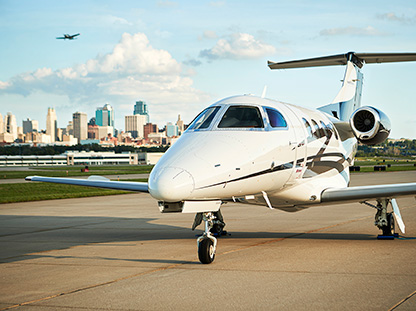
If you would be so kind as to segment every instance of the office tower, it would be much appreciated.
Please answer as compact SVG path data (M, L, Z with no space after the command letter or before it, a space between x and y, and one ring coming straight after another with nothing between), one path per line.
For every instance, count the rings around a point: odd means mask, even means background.
M149 134L154 133L158 133L158 128L156 124L148 123L144 125L144 138L147 139L148 139Z
M39 127L38 126L38 121L36 120L32 120L29 118L26 119L28 120L24 120L22 121L23 127L23 132L24 134L29 133L34 131L38 131Z
M168 122L166 126L166 136L169 137L178 136L178 126L173 124L170 122Z
M56 113L54 108L48 108L48 110L46 122L46 134L50 135L51 137L51 142L55 142L56 140L57 124L57 120Z
M147 116L145 115L132 115L130 116L125 116L125 132L130 132L133 138L140 138L144 137L144 126L147 122Z
M4 125L4 132L12 134L13 138L13 140L17 139L17 134L18 136L17 130L17 126L16 117L10 112L8 112L5 118Z
M0 112L0 134L4 133L5 129L4 130L5 125L4 127L4 121L2 116Z
M184 123L182 119L181 121L180 115L179 113L178 118L178 119L176 123L176 124L178 128L179 134L180 136L184 131Z
M144 101L137 101L135 105L134 106L134 115L142 115L146 116L146 123L149 123L149 115L147 105Z
M100 107L96 109L96 111L95 124L99 126L110 126L114 127L114 111L111 105L105 103L104 107Z
M69 135L74 135L73 132L73 121L69 121L67 126L66 129L66 134Z
M75 112L77 113L73 113L73 131L74 135L72 136L77 139L79 144L82 140L86 140L88 136L88 129L87 122L88 122L87 118L87 114L82 112Z

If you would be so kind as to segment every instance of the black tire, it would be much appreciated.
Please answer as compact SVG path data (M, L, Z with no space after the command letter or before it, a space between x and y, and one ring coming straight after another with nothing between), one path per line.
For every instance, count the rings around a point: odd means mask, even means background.
M392 213L388 213L387 215L387 219L388 223L387 226L383 226L382 229L383 235L386 236L390 236L394 234L395 230L395 223L394 218Z
M199 259L202 264L209 264L213 262L215 258L214 245L213 241L209 238L205 238L200 241L200 242L198 246L198 255Z

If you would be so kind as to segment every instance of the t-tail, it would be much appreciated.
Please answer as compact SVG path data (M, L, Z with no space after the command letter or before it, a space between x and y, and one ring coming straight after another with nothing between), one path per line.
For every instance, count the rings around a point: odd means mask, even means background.
M349 53L322 57L275 63L269 61L268 66L272 69L283 69L325 66L345 65L346 69L341 90L330 104L317 108L321 111L340 121L340 127L342 122L346 123L348 122L356 138L362 143L372 145L382 142L387 138L390 132L390 122L387 116L377 108L367 106L361 108L361 100L363 81L363 75L360 70L364 64L391 62L395 62L416 61L416 53L363 53L347 52Z

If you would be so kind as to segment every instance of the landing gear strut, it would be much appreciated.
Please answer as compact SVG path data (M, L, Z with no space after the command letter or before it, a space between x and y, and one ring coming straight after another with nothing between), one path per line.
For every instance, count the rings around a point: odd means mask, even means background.
M203 235L197 239L198 247L198 256L201 263L205 264L209 264L213 262L215 258L216 248L217 244L217 240L212 234L210 230L214 227L214 222L216 218L213 212L203 212L202 215L202 219L204 222L204 227L205 227Z
M375 217L375 224L383 233L376 238L380 239L393 239L399 235L395 233L395 221L392 212L388 213L387 211L387 207L390 202L389 199L382 199L377 201L377 207L376 205L377 211Z

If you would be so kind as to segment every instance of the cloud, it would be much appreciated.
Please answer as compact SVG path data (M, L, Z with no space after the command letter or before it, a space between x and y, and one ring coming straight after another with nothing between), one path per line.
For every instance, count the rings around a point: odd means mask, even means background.
M218 37L215 31L213 31L207 30L206 32L205 30L202 36L202 39L214 39L218 38Z
M158 7L165 8L175 8L179 6L180 5L176 2L170 1L158 1L157 4Z
M221 7L225 6L226 2L225 4L225 1L213 1L209 3L210 6L215 7Z
M220 59L249 59L258 58L275 53L276 49L272 46L255 39L252 35L244 33L235 33L225 38L218 40L215 46L210 49L205 49L200 52L199 57L208 59L209 61Z
M372 26L362 27L355 27L351 26L349 27L334 28L321 30L319 35L324 36L377 36L381 36L386 35L373 27Z
M411 24L416 23L416 16L411 17L407 17L403 15L402 16L398 16L394 13L392 12L388 12L390 13L378 14L377 17L378 19L390 21L397 22L405 24Z
M192 66L194 67L199 66L203 63L202 62L196 59L189 59L183 62L186 65ZM0 87L1 89L1 84Z
M41 92L48 94L63 95L67 96L73 104L83 106L94 105L98 102L111 102L114 106L118 103L134 103L134 100L143 99L152 104L156 105L198 103L202 100L207 100L207 95L192 86L193 80L182 72L181 64L174 59L167 51L153 48L148 39L143 33L130 34L124 33L120 41L114 48L112 52L89 60L82 64L54 71L49 68L40 68L33 72L23 73L13 77L8 81L0 81L0 94L16 94L27 96ZM160 109L162 114L164 109Z

